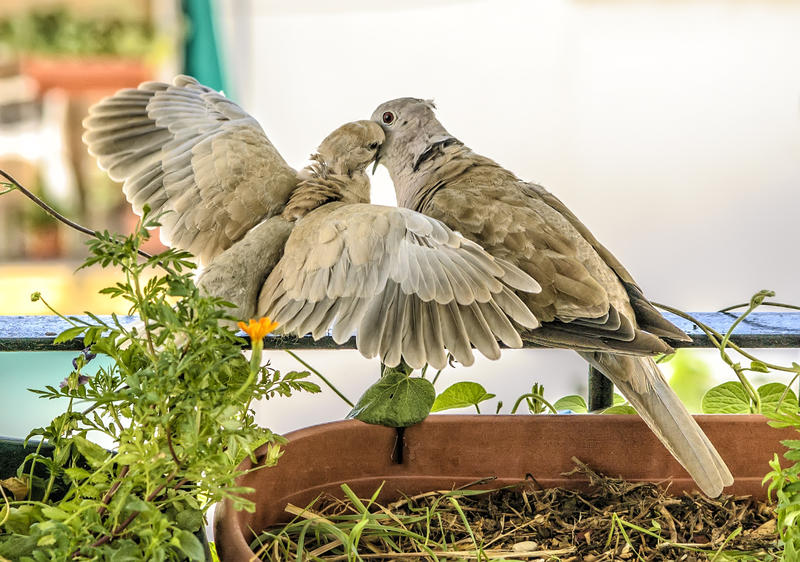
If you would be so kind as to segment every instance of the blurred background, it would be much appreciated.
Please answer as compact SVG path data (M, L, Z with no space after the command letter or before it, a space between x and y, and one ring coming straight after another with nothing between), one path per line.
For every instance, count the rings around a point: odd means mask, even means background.
M633 274L651 299L691 311L708 311L745 301L759 289L775 289L778 301L800 303L797 218L800 163L800 2L786 0L758 1L492 0L381 1L173 0L71 0L4 0L0 8L0 166L71 218L91 228L128 232L136 221L119 188L99 170L81 142L81 122L91 104L119 89L185 72L228 95L256 117L287 162L299 168L326 134L345 121L368 118L378 103L401 96L435 98L444 125L468 145L528 179L545 185L565 202ZM125 312L125 306L96 296L114 277L100 269L73 273L85 255L82 236L56 223L18 193L0 195L0 315L48 313L28 296L38 290L61 313ZM440 378L440 389L459 379L478 380L508 406L535 381L544 384L547 398L585 392L586 365L569 351L508 351L500 362L478 361L476 367L450 370ZM349 408L330 394L260 405L260 418L278 432L345 415ZM704 390L729 374L712 352L683 352L664 368L695 411ZM303 357L335 382L353 401L378 374L378 365L352 352L303 352ZM30 387L61 380L70 369L70 354L0 353L0 376L29 376ZM383 167L374 177L373 201L393 205L395 193ZM10 433L12 396L6 392L0 433ZM281 369L301 368L292 358L278 352L270 358ZM771 360L800 362L800 351L765 353Z

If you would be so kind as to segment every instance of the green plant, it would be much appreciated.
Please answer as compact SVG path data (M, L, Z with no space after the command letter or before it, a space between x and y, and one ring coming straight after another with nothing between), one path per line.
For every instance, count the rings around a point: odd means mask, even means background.
M767 305L796 310L800 307L790 304L771 302L765 299L775 296L772 291L764 290L755 294L748 303L726 308L722 311L746 307L745 311L735 320L725 334L721 334L691 316L673 309L669 310L691 320L703 330L720 353L723 362L732 369L738 380L725 382L708 390L702 400L703 413L760 413L765 415L773 427L792 427L800 431L800 409L797 396L790 387L800 376L800 364L792 362L791 366L779 365L762 360L732 343L730 339L737 326L752 312L762 305ZM797 560L800 556L800 456L800 440L785 440L781 442L789 449L783 456L790 462L786 467L782 466L777 452L768 464L772 470L765 475L763 482L768 485L768 495L776 497L777 529L783 549L782 560ZM773 382L755 388L748 378L748 373L764 373L777 372L793 375L788 384ZM736 352L748 362L744 365L731 357L730 351Z
M203 295L193 283L190 255L173 249L141 261L136 252L158 222L146 211L136 232L126 238L104 232L88 243L91 254L82 267L94 265L119 267L126 280L101 291L130 303L130 312L142 318L139 326L126 326L114 315L109 323L90 313L91 322L63 316L72 326L57 337L56 342L82 337L87 350L79 356L61 388L50 386L33 392L46 399L68 399L67 410L45 427L30 432L54 446L51 456L31 453L16 474L13 501L1 487L3 506L0 510L0 560L204 560L205 552L195 533L201 530L206 509L222 499L231 498L238 509L254 510L254 503L239 496L245 490L235 485L238 463L262 444L269 443L266 465L274 464L280 456L282 438L255 424L251 400L302 391L318 392L318 386L305 380L307 373L292 372L283 375L261 362L262 338L273 325L263 320L243 327L251 334L253 351L250 362L242 354L243 341L227 325L236 320L228 315L224 301ZM114 362L89 378L81 372L93 354L107 354ZM143 283L140 279L144 271L157 266L164 272ZM44 479L33 474L36 466L47 468ZM98 440L113 447L112 452L97 444Z
M0 43L17 52L56 55L112 55L134 57L140 57L153 54L156 49L161 47L153 26L145 22L105 18L83 18L77 17L62 7L57 9L27 11L0 21Z
M761 290L752 296L749 303L731 306L721 310L725 312L738 308L746 307L745 311L737 317L725 333L721 334L704 323L688 314L677 309L663 305L657 305L661 308L691 321L704 331L714 347L718 349L723 362L732 369L738 380L739 385L749 401L749 411L755 413L763 413L761 395L748 378L748 373L768 373L772 371L794 375L789 384L790 386L800 375L800 364L793 362L791 366L780 365L761 360L749 352L730 341L731 337L739 325L754 311L762 305L767 305L796 310L800 308L794 305L766 301L767 298L775 296L775 292L768 290ZM736 352L748 362L743 365L741 361L737 361L731 356L730 351ZM716 392L713 387L708 393ZM704 396L703 402L707 401Z
M777 515L777 528L780 539L784 547L784 560L795 560L800 559L800 508L800 440L785 440L781 442L789 449L783 456L792 463L785 467L781 466L779 457L776 453L769 464L772 469L764 478L763 483L769 483L768 494L771 500L773 493L777 501L776 509ZM788 412L784 411L767 415L771 418L770 425L776 427L792 427L800 431L800 413L796 410Z

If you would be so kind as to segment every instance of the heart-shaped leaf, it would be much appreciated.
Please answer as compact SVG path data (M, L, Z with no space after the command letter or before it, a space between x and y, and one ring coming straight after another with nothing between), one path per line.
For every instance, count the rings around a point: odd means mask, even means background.
M436 397L435 390L431 382L425 379L414 377L410 377L402 371L387 369L381 379L367 390L358 401L354 409L348 414L347 418L354 418L367 423L392 427L407 427L423 421L430 412Z
M495 397L495 395L487 392L483 386L475 382L463 381L452 385L446 389L436 397L431 410L433 412L472 406L476 407L480 403Z
M740 382L728 381L712 388L707 391L702 400L702 411L709 414L720 413L750 413L750 400L746 391Z
M773 413L779 410L787 413L798 411L798 400L796 395L791 389L787 389L787 386L781 383L774 382L763 385L757 389L759 395L761 400L761 409L762 413Z
M616 404L602 411L603 414L617 414L636 415L637 413L633 407L628 404Z
M568 410L574 413L587 413L588 411L587 405L583 397L579 395L569 395L561 398L553 404L554 409L559 412Z

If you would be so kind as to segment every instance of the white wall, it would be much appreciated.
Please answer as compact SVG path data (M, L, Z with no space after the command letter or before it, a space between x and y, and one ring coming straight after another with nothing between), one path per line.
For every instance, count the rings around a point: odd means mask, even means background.
M300 166L326 133L345 121L368 117L378 103L398 96L435 97L442 122L461 140L528 179L542 183L561 198L628 267L651 298L689 310L710 310L744 300L761 288L772 288L783 301L800 302L797 213L800 179L800 2L642 2L493 0L396 3L357 0L318 2L245 1L252 13L231 44L242 54L234 56L232 70L239 84L238 100L260 120L271 139L293 165ZM538 371L555 396L563 379L546 375L562 370L582 379L583 365L562 352L513 353L487 369ZM375 175L375 201L391 201L391 184L386 173ZM504 377L501 382L511 395L531 385L529 377ZM462 373L483 377L476 369ZM371 373L370 363L358 368Z

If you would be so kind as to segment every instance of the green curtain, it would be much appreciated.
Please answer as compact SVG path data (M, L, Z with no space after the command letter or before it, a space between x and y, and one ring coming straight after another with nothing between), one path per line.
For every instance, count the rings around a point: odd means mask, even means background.
M187 22L187 34L184 51L184 73L194 77L203 84L217 90L225 90L226 94L230 95L226 86L214 26L214 15L211 0L182 0L183 12Z

